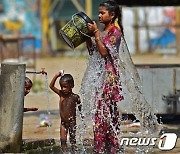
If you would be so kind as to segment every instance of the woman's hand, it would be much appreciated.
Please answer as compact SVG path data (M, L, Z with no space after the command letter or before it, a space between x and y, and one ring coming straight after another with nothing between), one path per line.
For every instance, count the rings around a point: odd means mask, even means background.
M97 25L95 21L93 21L93 24L89 23L88 24L88 28L91 32L95 33L94 32L98 30Z
M91 46L92 45L92 41L91 38L87 39L86 42L87 46Z
M95 39L95 40L98 50L102 57L106 57L108 54L108 52L100 38L100 34L98 29L97 26L96 22L94 21L93 20L93 24L88 23L88 29L92 32L93 32ZM89 53L90 55L93 53Z

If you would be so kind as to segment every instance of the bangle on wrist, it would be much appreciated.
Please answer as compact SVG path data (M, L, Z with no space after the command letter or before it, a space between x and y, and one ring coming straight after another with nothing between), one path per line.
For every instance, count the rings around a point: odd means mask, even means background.
M99 30L97 29L93 31L94 34Z
M98 38L95 38L95 42L101 41L100 40L99 36Z

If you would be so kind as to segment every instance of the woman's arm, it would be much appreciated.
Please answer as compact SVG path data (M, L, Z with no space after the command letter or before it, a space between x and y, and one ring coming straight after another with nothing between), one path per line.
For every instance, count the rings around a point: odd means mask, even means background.
M95 37L95 40L98 50L100 53L102 57L106 57L108 54L108 52L106 48L100 38L100 34L96 24L94 21L94 24L92 24L88 23L88 26L89 30L93 32Z
M91 38L89 38L86 42L87 50L88 48L89 55L92 55L93 53L93 49L92 51L93 44Z
M58 72L53 78L50 83L49 87L57 94L59 95L60 94L60 90L59 89L55 87L55 83L57 79L57 78L61 76L61 72Z
M94 33L95 37L95 41L98 48L98 50L100 53L102 57L106 57L108 54L108 52L106 48L100 38L100 34L98 28L97 31Z
M92 41L90 37L86 42L87 47L91 47L92 45Z

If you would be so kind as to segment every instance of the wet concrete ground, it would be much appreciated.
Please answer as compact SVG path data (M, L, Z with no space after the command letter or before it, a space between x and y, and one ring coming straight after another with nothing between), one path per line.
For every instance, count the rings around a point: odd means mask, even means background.
M56 140L56 143L59 147L60 142L59 141L59 119L60 121L58 110L51 110L51 118L52 126L48 128L46 127L39 127L38 125L40 114L45 113L47 112L45 111L41 111L34 113L29 113L25 114L24 119L24 124L23 139L38 140L52 139L52 138ZM150 146L152 150L151 149L151 153L180 153L180 124L162 124L162 129L160 134L159 137L164 133L175 133L178 137L177 142L174 149L166 151L163 151L158 148L159 139L157 139L155 146ZM122 138L126 137L130 138L138 136L136 133L138 133L140 127L139 123L133 123L129 120L130 121L123 121L121 126L120 128L123 133ZM87 137L86 144L86 146L90 146L90 151L92 151L93 139L93 134L91 131ZM136 149L136 147L132 146L127 146L124 151L126 153L134 153Z

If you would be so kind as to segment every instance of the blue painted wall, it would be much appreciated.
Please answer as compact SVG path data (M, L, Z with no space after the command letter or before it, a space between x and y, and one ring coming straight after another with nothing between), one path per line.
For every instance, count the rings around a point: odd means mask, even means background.
M38 1L36 0L27 0L29 1L21 0L1 0L3 4L3 12L0 13L0 33L3 34L19 34L22 36L34 36L36 39L36 49L39 50L41 49L41 24L39 10L37 6L38 6ZM14 22L14 24L18 23L22 23L22 26L16 31L13 30L13 28L7 28L6 23L8 23L8 21L13 22ZM30 41L29 43L27 39L24 43L24 45L27 45L32 42Z

